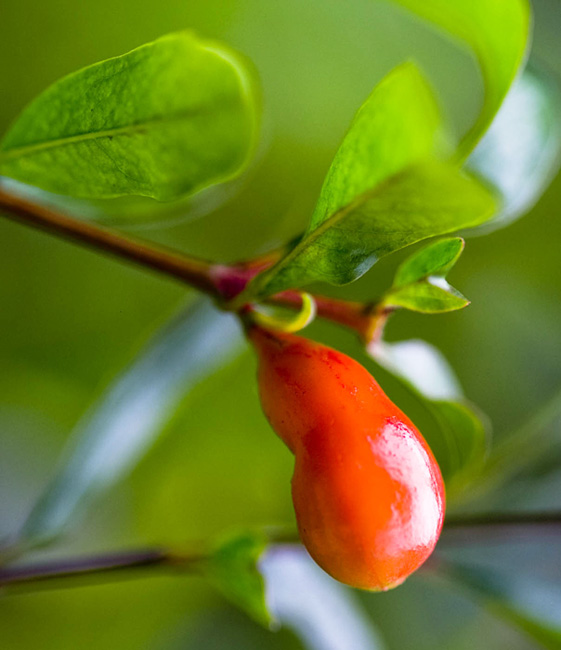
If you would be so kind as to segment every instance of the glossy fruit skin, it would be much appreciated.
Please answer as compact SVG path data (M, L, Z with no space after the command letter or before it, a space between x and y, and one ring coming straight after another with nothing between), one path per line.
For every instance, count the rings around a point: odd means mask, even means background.
M295 468L292 481L292 494L300 536L310 555L331 576L348 585L369 590L387 590L400 584L428 558L436 545L443 523L445 504L444 486L440 470L426 442L412 423L389 399L365 368L345 354L298 336L253 327L247 334L257 350L259 359L258 382L262 407L272 427L295 455Z

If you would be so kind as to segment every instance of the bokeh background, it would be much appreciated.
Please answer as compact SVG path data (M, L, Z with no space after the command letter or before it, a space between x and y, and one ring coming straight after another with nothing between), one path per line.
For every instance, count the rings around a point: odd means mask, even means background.
M263 135L257 161L231 193L231 199L206 217L193 208L185 218L120 226L128 231L203 257L226 261L247 257L300 233L310 215L325 172L350 119L373 86L394 64L415 57L428 73L456 130L461 133L474 119L482 96L477 69L468 54L389 4L367 0L287 0L281 3L255 0L147 1L0 0L0 132L4 131L26 103L57 78L87 64L122 53L168 32L186 28L229 43L252 59L262 80L264 108ZM47 482L74 424L156 330L193 295L173 282L0 219L0 537L14 532ZM175 414L149 455L112 491L57 549L59 554L207 538L235 525L293 523L289 484L293 459L268 426L258 406L253 356L247 351L192 391ZM511 433L561 386L561 264L560 180L558 176L533 210L517 222L490 235L471 238L451 280L473 303L467 310L439 316L398 315L389 326L389 339L420 337L435 343L454 365L468 396L492 418L496 440ZM290 632L268 633L243 616L200 579L162 577L30 594L22 593L0 600L0 643L3 648L235 649L304 647ZM420 572L393 593L359 596L388 649L530 649L536 645L454 588ZM561 486L555 467L560 450L553 448L547 460L496 498L496 504L513 509L559 507ZM534 59L561 75L561 6L557 0L535 0ZM561 577L561 569L538 541L468 550L489 561ZM387 286L400 256L391 256L343 293L350 298L373 299ZM355 355L361 354L352 337L334 326L317 324L309 334ZM377 376L391 397L422 425L420 408L389 375L378 369ZM561 541L548 539L548 549L560 550Z

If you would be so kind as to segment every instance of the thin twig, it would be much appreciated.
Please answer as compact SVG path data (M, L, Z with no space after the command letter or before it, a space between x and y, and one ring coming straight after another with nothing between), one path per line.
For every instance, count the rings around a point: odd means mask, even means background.
M164 274L212 296L222 306L244 290L249 281L260 272L273 265L283 255L283 250L272 251L258 258L230 266L213 263L186 255L168 248L159 247L152 243L136 239L90 222L77 219L10 193L0 186L0 212L3 216L97 250L140 265ZM377 312L373 306L319 295L315 295L318 316L353 329L365 340L369 340L387 314ZM267 302L292 309L299 309L301 304L301 293L294 291L287 291L270 298Z
M139 264L147 268L163 273L211 295L217 296L217 290L211 276L212 265L206 261L188 257L167 248L158 247L153 244L125 236L113 230L88 222L73 218L49 208L34 203L26 199L11 194L0 188L0 212L6 217L56 235Z
M69 585L73 584L72 579L93 576L109 576L113 579L124 576L126 571L136 569L163 569L190 574L199 573L201 565L208 556L200 553L178 553L168 549L142 549L106 554L84 556L71 559L53 560L38 563L0 568L0 588L23 586L33 590L35 583L46 583L57 588L63 582ZM476 543L483 543L501 531L511 540L522 531L535 533L536 529L547 528L556 532L561 532L561 511L550 513L529 513L495 514L450 518L446 520L442 539L446 542L452 533L456 539L463 539L471 544ZM271 544L299 542L296 533L280 532L271 536ZM149 572L143 571L136 576L154 575Z
M548 534L557 536L561 531L561 512L538 513L505 513L453 518L446 518L443 540L448 544L467 546L479 543L487 542L503 543L507 541L524 541Z
M146 549L78 557L70 559L54 560L38 563L4 568L0 570L0 588L63 580L93 576L103 576L110 573L113 579L115 574L135 569L158 568L166 568L194 573L204 557L196 554L186 555L172 554L169 550L155 549ZM143 576L150 575L143 572Z

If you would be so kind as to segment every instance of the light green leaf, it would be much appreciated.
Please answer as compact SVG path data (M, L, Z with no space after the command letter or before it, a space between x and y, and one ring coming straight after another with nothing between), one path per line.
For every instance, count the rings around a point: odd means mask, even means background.
M383 297L381 301L382 306L392 308L403 308L423 313L441 313L456 310L466 306L470 303L464 296L446 282L444 278L446 274L455 263L463 251L464 241L458 237L439 240L424 247L415 252L401 264L396 273L392 287Z
M430 314L442 313L460 309L468 305L470 301L441 278L431 277L426 280L396 288L386 293L381 303L384 307L403 308L413 311Z
M470 566L464 563L455 562L445 565L446 575L464 586L494 614L517 627L530 638L538 642L540 646L549 650L558 650L561 646L561 590L558 584L527 577L521 578L514 570L507 575L502 572L492 571L487 567Z
M458 152L460 159L466 158L488 128L507 93L511 84L524 61L528 50L531 19L531 9L528 0L392 0L432 23L454 37L464 42L472 51L477 59L482 71L485 89L484 102L478 119L461 141Z
M476 181L460 172L456 167L431 161L408 168L360 196L305 236L280 262L256 278L239 300L261 299L287 289L301 287L314 281L322 281L340 285L355 281L382 257L420 240L480 224L492 216L495 206L493 196Z
M454 266L464 249L464 240L459 237L441 239L428 244L411 255L399 266L394 279L393 286L399 287L423 280L430 276L446 277L447 272Z
M480 228L484 233L507 225L531 209L557 172L561 158L561 94L557 81L544 70L531 66L513 85L495 120L467 162L468 167L489 181L499 192L501 199L501 208L495 218Z
M85 68L58 81L36 98L22 113L0 143L0 174L57 193L86 198L107 198L125 195L139 195L164 200L176 199L232 177L242 169L253 147L256 128L256 103L252 78L237 54L219 43L197 39L191 32L180 32L166 36L123 55Z
M407 63L392 70L375 88L357 113L336 154L324 181L319 198L308 229L310 233L336 212L353 201L358 196L409 165L436 152L441 142L440 113L431 89L415 64Z
M243 341L237 322L233 316L218 312L208 301L201 300L179 316L160 332L149 346L107 390L75 427L59 469L25 521L14 542L18 546L29 547L45 543L60 535L90 506L131 470L147 452L184 396L196 385L239 352Z
M448 363L438 349L421 340L411 340L392 343L377 341L369 346L368 353L380 365L395 376L417 397L432 416L435 426L423 433L438 462L445 480L449 499L458 496L472 479L479 474L488 450L489 438L486 419L465 399L460 385Z
M219 543L204 564L203 571L206 578L212 583L234 604L242 609L258 622L268 627L272 626L273 620L267 606L265 595L265 583L258 567L258 563L267 545L267 537L262 533L255 531L245 531L228 536Z

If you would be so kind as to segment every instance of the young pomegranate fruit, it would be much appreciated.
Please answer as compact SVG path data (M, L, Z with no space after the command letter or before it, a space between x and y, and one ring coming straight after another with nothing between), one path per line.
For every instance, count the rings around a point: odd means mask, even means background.
M340 352L301 337L253 326L247 333L259 356L258 382L262 407L271 425L295 456L292 495L300 536L311 556L326 572L343 583L366 590L387 590L400 584L427 559L435 547L443 523L445 499L443 482L439 468L425 440L409 419L391 402L371 375L356 361Z

